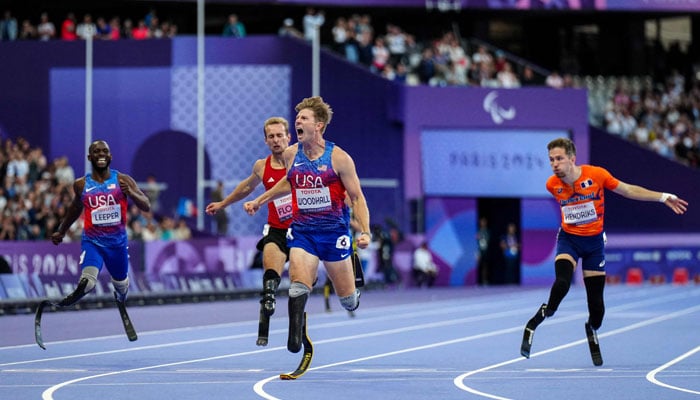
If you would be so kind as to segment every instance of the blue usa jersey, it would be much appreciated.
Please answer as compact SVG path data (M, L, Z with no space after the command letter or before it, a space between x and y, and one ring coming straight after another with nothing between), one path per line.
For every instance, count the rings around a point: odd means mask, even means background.
M128 200L121 190L117 178L118 170L110 170L110 176L106 181L101 183L92 179L91 174L86 174L85 183L81 198L84 208L84 229L82 238L102 247L110 247L126 245L127 241L126 224Z
M344 201L346 194L346 190L340 178L332 168L331 155L335 146L333 142L326 141L325 151L321 157L315 160L310 160L299 147L292 166L289 170L287 176L292 189L293 219L292 228L296 231L305 232L326 230L349 229L349 210Z

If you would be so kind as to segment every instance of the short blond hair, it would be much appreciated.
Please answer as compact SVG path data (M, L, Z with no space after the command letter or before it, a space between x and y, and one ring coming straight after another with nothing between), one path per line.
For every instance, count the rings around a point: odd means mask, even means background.
M330 123L333 115L333 112L329 104L325 103L321 96L315 96L313 97L305 98L294 108L298 112L304 109L310 109L313 113L316 121L324 124L322 131L323 133L326 128Z
M285 132L288 136L290 135L289 128L289 123L285 118L281 117L269 117L264 123L264 132L265 138L267 134L266 130L269 125L280 124L284 125Z

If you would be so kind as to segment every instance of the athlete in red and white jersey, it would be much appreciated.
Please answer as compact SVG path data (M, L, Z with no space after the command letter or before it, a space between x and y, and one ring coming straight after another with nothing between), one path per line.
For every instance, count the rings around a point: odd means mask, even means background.
M285 264L289 256L289 250L286 240L287 231L291 222L292 212L291 193L268 204L268 222L263 229L263 238L257 243L258 250L262 251L263 265L263 287L261 303L259 331L257 344L263 346L268 344L269 318L275 311L275 294L278 287ZM287 170L282 158L282 154L289 145L291 138L288 121L281 117L273 117L266 120L264 124L265 143L271 151L271 155L254 163L251 174L237 185L235 189L222 201L209 203L206 208L207 214L212 215L222 211L225 207L246 197L262 182L267 191L280 181L286 181Z
M268 203L268 224L271 228L280 229L286 231L290 226L292 219L292 197L291 194L288 196L284 196ZM286 179L287 171L284 166L280 166L279 161L274 159L272 154L265 159L265 165L262 179L265 189L268 190L275 186L280 181Z
M683 214L687 208L687 202L672 194L652 191L642 187L626 183L615 178L605 168L588 165L576 166L576 151L574 143L569 138L559 138L548 143L549 159L554 175L547 180L546 187L560 205L562 218L561 227L557 236L557 247L555 261L555 281L552 286L548 302L541 305L534 317L529 320L525 329L521 351L522 356L529 357L531 344L535 329L545 318L553 315L569 289L578 260L582 261L583 276L587 295L589 318L585 324L586 332L595 365L602 365L602 358L599 352L596 330L601 326L604 314L603 292L605 281L605 272L604 193L606 189L628 198L641 201L658 201L665 204L676 214Z

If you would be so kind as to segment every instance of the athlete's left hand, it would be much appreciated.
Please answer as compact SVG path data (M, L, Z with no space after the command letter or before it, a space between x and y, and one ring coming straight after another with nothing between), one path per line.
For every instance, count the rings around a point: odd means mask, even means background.
M664 202L664 203L676 213L680 215L686 213L687 209L688 202L676 196L672 196Z
M357 246L362 249L366 249L369 245L372 239L370 235L366 233L361 233L361 234L357 236Z
M131 189L128 181L127 178L122 175L119 175L118 178L119 185L121 190L124 194L124 195L129 196L131 193Z

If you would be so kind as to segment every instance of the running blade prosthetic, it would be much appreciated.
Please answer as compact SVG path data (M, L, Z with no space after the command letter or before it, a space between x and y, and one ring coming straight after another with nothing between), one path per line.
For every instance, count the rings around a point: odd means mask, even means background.
M308 369L311 363L313 356L313 346L308 336L307 327L307 316L305 312L303 319L302 335L303 353L301 361L296 370L290 373L280 374L280 380L294 380L302 376Z

